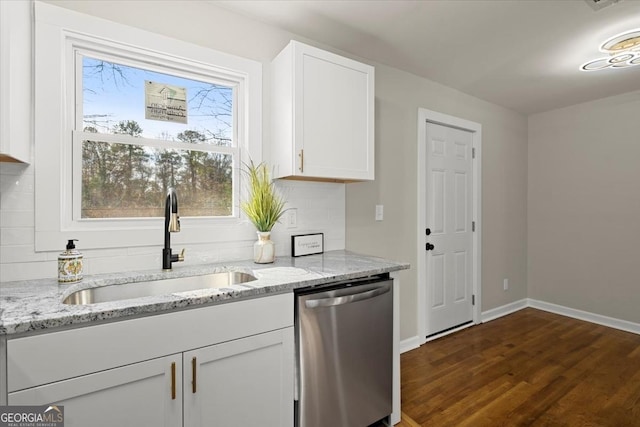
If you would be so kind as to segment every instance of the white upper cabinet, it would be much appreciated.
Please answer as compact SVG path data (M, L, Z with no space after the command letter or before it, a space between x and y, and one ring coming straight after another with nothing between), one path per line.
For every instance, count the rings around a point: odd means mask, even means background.
M274 177L307 180L344 181L374 180L374 67L310 46L292 40L287 47L273 60L271 71L271 160L274 167Z
M32 44L32 1L0 1L0 161L22 162L26 163L30 161L32 102L32 73L31 66Z

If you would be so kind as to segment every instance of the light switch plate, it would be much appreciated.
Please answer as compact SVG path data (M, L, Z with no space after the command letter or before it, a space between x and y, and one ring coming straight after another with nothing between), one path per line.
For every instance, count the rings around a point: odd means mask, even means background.
M384 206L382 205L376 205L375 210L375 220L378 221L382 221L384 216Z
M297 208L292 208L287 211L285 216L286 220L286 228L289 229L293 229L297 228Z

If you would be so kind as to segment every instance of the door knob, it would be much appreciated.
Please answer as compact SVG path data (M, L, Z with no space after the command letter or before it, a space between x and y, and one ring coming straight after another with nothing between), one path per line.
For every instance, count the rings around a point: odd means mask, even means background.
M432 244L428 243L426 243L426 249L427 251L432 250L436 247Z

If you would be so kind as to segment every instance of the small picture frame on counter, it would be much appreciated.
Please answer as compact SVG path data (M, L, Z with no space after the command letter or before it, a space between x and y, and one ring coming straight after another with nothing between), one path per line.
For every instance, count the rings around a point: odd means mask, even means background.
M291 235L291 257L297 257L318 254L322 254L324 251L324 233L311 233L313 234L295 235Z

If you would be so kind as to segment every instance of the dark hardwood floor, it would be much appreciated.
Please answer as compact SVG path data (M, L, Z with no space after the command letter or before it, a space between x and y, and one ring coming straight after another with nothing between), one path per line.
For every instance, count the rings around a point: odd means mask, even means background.
M401 356L402 398L402 427L479 426L595 426L627 427L640 426L640 335L625 332L534 309L528 308L490 322L472 327L428 343Z

